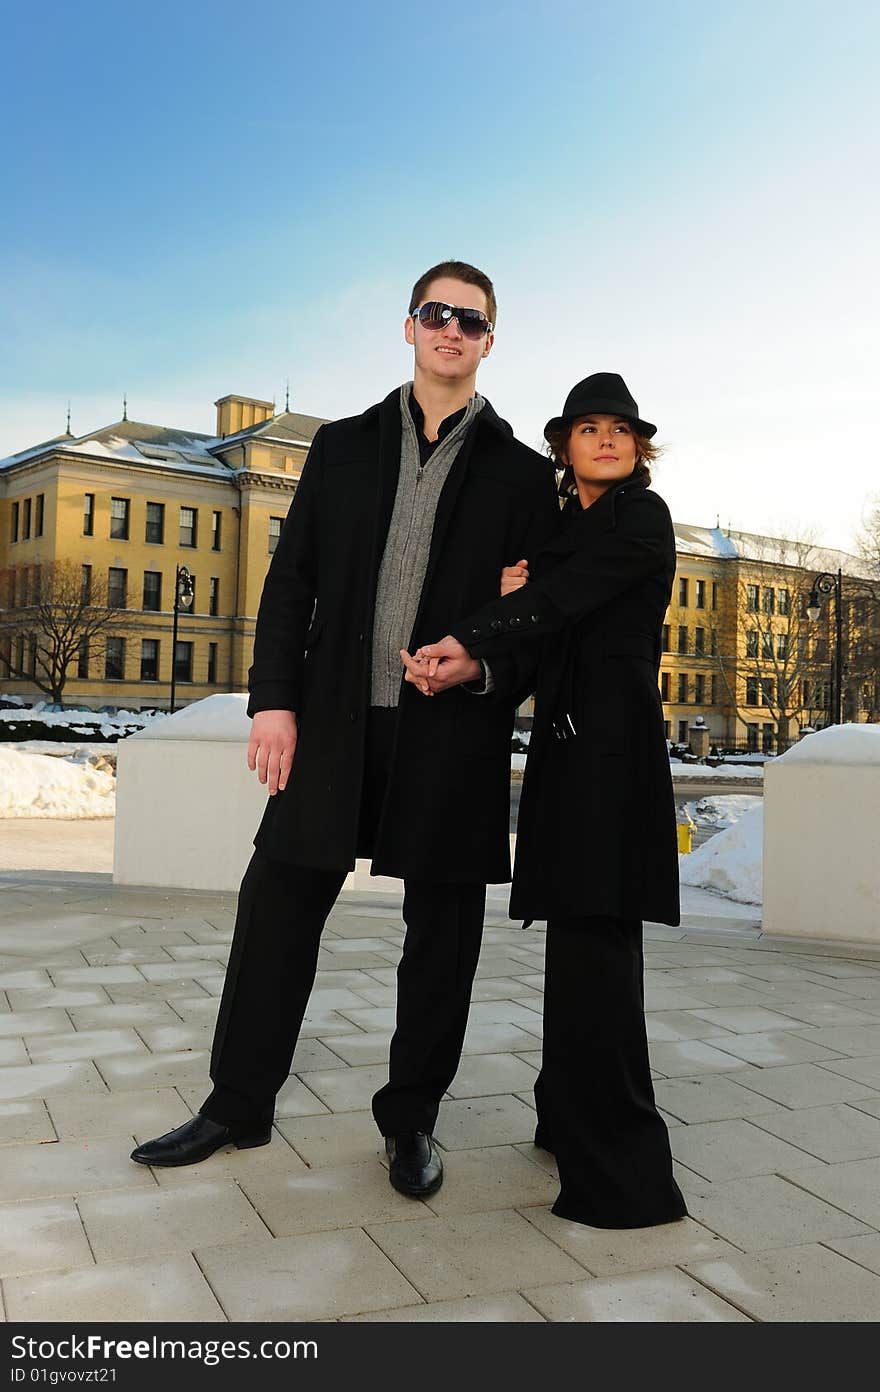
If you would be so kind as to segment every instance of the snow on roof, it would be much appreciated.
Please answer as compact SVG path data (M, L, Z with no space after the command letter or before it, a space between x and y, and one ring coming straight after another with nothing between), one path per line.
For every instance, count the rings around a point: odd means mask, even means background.
M867 766L880 767L880 724L845 724L829 727L806 736L777 758L773 763L797 763L862 767Z
M677 553L710 559L747 561L796 569L842 571L850 577L876 578L866 562L852 554L815 545L806 540L777 538L746 532L703 527L675 522L674 528Z

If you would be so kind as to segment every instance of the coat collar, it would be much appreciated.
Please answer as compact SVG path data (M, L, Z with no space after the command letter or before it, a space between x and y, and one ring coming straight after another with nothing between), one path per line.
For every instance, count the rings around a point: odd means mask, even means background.
M542 550L555 554L566 553L576 550L582 543L584 538L597 531L611 531L617 526L617 509L620 503L630 496L644 491L648 486L644 476L631 475L610 489L588 508L581 508L576 496L568 502L563 510L563 524L558 533Z
M361 419L365 424L372 423L377 417L384 428L382 433L387 433L389 427L393 430L395 420L399 432L400 386L392 390L384 400L368 408L362 415ZM508 439L513 439L514 433L509 423L498 415L488 400L484 398L484 406L477 419L478 429L491 429Z

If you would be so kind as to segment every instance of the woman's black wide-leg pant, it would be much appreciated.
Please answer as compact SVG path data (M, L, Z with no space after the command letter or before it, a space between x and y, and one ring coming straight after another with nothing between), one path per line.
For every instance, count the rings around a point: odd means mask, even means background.
M650 1072L644 1013L642 927L639 921L605 917L551 918L547 926L543 1066L535 1087L538 1118L536 1141L555 1154L562 1188L552 1210L558 1216L597 1227L622 1228L658 1225L687 1216L685 1201L673 1177L668 1131L656 1108Z

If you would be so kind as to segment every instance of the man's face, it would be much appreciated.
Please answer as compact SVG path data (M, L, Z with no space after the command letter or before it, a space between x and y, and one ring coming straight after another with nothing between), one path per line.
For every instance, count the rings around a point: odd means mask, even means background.
M414 346L416 367L421 373L450 382L462 381L474 376L482 358L488 356L494 341L494 334L487 334L477 340L465 338L456 319L451 319L441 330L428 329L408 315L404 328L407 342ZM431 283L424 295L422 302L439 301L458 307L478 309L488 315L488 306L485 294L480 288L453 278L441 277Z

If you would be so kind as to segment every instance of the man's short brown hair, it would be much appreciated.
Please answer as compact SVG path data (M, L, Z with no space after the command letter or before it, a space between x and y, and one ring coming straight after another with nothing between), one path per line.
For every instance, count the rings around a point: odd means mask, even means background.
M488 318L494 326L497 321L497 304L493 284L487 275L472 265L460 261L451 260L440 263L425 272L415 283L410 299L410 313L412 314L424 301L427 290L434 281L441 278L453 278L477 287L482 290L486 297Z

